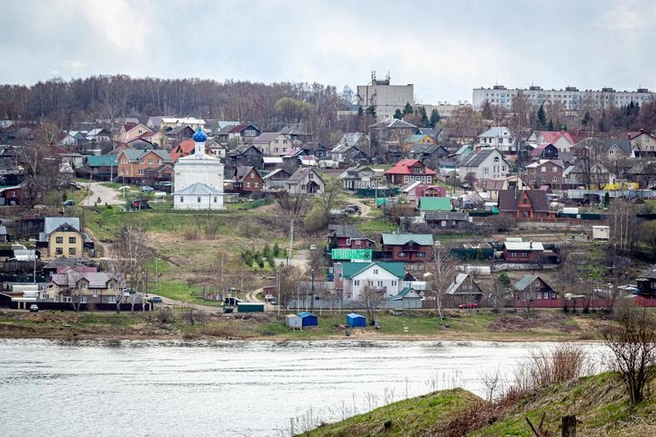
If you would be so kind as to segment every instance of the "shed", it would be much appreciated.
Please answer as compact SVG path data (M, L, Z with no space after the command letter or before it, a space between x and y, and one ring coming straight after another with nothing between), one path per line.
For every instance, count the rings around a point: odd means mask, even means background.
M264 303L252 302L237 302L237 312L242 313L247 313L264 312Z
M346 323L348 326L353 328L358 327L366 327L366 318L363 316L359 314L355 313L350 313L346 315Z
M592 238L595 240L609 240L610 236L610 227L608 226L603 226L599 225L601 226L592 226Z
M295 314L290 314L286 315L286 326L292 329L301 329L303 325L303 323L302 319L299 315Z
M303 327L310 326L318 326L318 320L317 316L309 312L300 312L302 313L298 313L298 315L302 320L302 325Z

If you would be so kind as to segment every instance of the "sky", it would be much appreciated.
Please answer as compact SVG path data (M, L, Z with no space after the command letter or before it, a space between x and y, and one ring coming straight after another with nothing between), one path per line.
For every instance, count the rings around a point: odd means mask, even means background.
M613 88L617 90L656 89L656 1L650 0L319 0L1 0L0 13L0 83L29 85L55 78L70 79L101 75L126 74L133 77L185 78L263 82L309 82L335 86L340 93L346 85L353 90L370 82L373 70L379 80L390 74L392 85L414 84L415 102L426 104L472 102L472 89L500 84L510 88L526 88L534 84L550 90L573 86L583 89Z

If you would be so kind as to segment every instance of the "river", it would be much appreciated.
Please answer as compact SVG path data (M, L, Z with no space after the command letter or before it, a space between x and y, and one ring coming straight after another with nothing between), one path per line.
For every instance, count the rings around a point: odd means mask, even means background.
M4 437L22 436L289 436L321 421L334 422L394 401L440 389L462 387L481 396L486 395L482 376L498 371L509 379L516 363L539 345L528 343L456 342L317 341L297 342L240 342L82 341L73 343L42 340L0 340L0 432Z

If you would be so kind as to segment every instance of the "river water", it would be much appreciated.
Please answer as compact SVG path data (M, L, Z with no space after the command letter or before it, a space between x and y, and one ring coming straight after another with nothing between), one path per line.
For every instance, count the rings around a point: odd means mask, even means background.
M97 341L66 343L43 340L0 340L0 434L6 436L289 436L321 421L332 422L405 398L441 389L462 387L481 396L486 395L482 376L498 371L510 379L515 364L539 345L530 343L456 342L317 341L297 342L219 342Z

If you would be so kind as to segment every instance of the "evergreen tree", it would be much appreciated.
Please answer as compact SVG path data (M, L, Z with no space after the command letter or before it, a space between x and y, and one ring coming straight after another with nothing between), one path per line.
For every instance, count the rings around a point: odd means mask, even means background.
M550 119L548 124L548 128L546 128L550 131L554 131L554 124L552 119Z
M437 110L435 109L433 109L430 116L429 123L429 127L434 128L438 124L440 120L440 116Z
M403 116L410 115L408 114L413 114L413 109L409 102L407 102L404 108L403 112Z
M374 118L376 117L376 110L374 105L370 105L367 109L366 111L367 115L368 115Z
M491 120L493 119L493 115L492 108L490 102L486 100L482 108L481 112L483 116L486 120Z
M403 118L403 114L400 109L397 108L394 113L393 118L397 119L401 119Z
M421 117L421 123L423 127L430 127L429 124L430 124L425 107L422 106L418 108L418 112Z
M541 104L537 111L537 128L541 130L545 129L547 125L546 118L546 112L543 104Z

